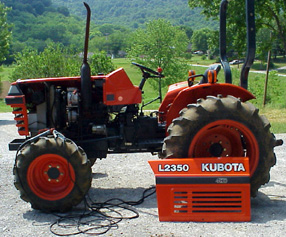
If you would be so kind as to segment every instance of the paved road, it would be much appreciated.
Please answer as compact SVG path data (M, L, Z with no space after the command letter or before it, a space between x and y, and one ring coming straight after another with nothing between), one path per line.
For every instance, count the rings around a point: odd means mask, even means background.
M285 235L286 218L286 148L284 144L283 146L276 148L277 164L271 171L271 179L269 183L261 188L257 198L251 200L251 222L231 223L201 223L191 222L187 223L159 222L157 208L156 196L154 195L146 199L147 200L142 204L135 207L139 214L139 218L128 220L124 220L119 223L117 228L113 228L107 232L104 236L136 236L169 237L174 236L178 237L201 236L281 236ZM10 114L0 114L0 142L1 156L0 189L1 200L0 207L0 236L9 237L13 236L17 237L24 236L34 237L43 236L56 236L50 232L50 224L57 220L56 216L49 214L45 214L31 209L30 205L20 199L18 191L14 188L12 171L14 160L15 152L9 152L7 148L7 144L11 139L15 137L16 131L14 123ZM149 159L157 159L149 154L137 154L130 154L110 155L107 159L96 162L93 168L93 183L89 195L97 202L102 202L113 197L117 197L127 200L139 200L143 191L154 184L154 176L147 162ZM66 234L75 229L66 228L58 230ZM277 138L281 138L286 140L286 134L276 134ZM129 215L132 213L128 212L123 215ZM78 236L87 236L82 234Z

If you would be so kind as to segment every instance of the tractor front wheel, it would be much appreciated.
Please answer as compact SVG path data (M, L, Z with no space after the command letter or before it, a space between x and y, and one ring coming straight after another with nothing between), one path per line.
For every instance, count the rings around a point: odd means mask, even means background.
M197 104L191 104L180 112L180 116L170 125L168 130L169 136L165 138L163 148L163 158L179 158L212 157L249 157L250 172L251 178L251 195L255 197L260 186L268 182L270 177L269 173L271 168L276 162L276 158L273 149L275 145L275 137L269 131L270 125L266 118L258 115L258 109L251 104L242 102L237 98L230 96L224 98L220 96L216 97L210 96L205 99L199 99Z
M91 185L91 167L86 155L83 150L70 140L68 139L49 137L42 137L30 144L26 144L17 154L14 169L15 182L14 183L16 187L20 192L22 199L30 203L33 208L49 212L56 211L64 212L67 211L80 202L88 191Z

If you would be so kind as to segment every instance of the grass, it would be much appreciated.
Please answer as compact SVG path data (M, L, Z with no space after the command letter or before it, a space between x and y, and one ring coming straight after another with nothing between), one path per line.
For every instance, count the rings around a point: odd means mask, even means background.
M272 108L268 106L265 108L261 108L260 110L260 114L265 115L266 117L269 121L271 125L271 131L274 133L286 133L286 108L276 109L278 108Z
M6 105L4 99L0 99L0 113L9 112L13 111L12 110L12 108L11 107Z
M1 81L9 81L11 76L14 69L14 67L12 66L4 66L1 68L0 66L0 77Z
M112 60L115 66L115 68L123 67L126 72L127 73L129 77L135 85L139 85L141 78L141 72L139 68L133 65L132 66L132 61L128 59L122 58L117 58Z
M209 65L214 63L214 60L213 59L211 60L206 57L207 58L203 59L204 57L197 55L192 55L192 58L189 60L187 61L191 64L205 65Z
M278 68L286 66L286 61L285 57L281 56L279 56L275 58L274 57L273 61L275 65L276 68Z
M280 78L276 75L270 75L268 93L272 97L268 98L268 103L266 107L262 106L265 75L263 74L249 73L249 90L258 98L250 102L260 109L260 114L265 115L270 122L271 126L271 131L274 133L286 133L286 92L286 78ZM114 59L113 61L116 67L123 67L132 81L134 85L139 85L141 80L142 75L140 69L132 65L130 60L126 59ZM158 96L158 92L153 89L148 81L147 81L144 87L143 99L145 103ZM188 64L208 65L214 62L207 59L203 61L200 56L194 56L192 59L188 60ZM13 67L4 67L0 75L1 81L9 80L9 76L12 74ZM240 73L241 67L237 69L237 66L232 68L234 84L238 84L238 80ZM10 112L11 108L5 104L4 99L0 99L0 112ZM198 66L190 66L190 69L194 69L198 75L204 72L206 68ZM158 100L150 105L145 107L145 109L156 110L160 104ZM224 76L223 71L221 71L218 78L220 83L224 81ZM279 67L286 65L285 61L279 58ZM165 93L167 88L164 88L163 93Z

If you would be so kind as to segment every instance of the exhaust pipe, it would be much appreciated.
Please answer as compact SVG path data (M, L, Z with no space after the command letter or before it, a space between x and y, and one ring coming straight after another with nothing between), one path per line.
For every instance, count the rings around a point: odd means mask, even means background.
M255 23L254 4L254 0L245 0L246 8L246 15L247 37L247 53L245 61L241 71L240 80L240 86L247 89L248 85L248 76L251 65L252 66L255 56L256 45L255 32ZM220 60L222 65L224 69L225 77L225 83L232 83L232 76L230 67L227 59L226 44L226 20L228 0L222 0L220 7Z
M230 66L227 58L226 45L226 28L227 8L228 2L227 0L223 0L221 1L220 10L220 39L219 41L220 45L219 50L220 48L220 60L224 70L225 78L225 82L231 84L232 82L232 76Z
M242 68L240 79L240 86L246 89L247 89L248 85L248 77L249 71L254 61L255 55L256 46L255 19L254 4L254 0L246 0L246 15L247 35L247 54L245 62Z
M83 113L85 114L89 113L91 106L92 101L91 86L91 74L90 67L87 61L88 57L88 46L89 40L90 20L91 12L90 8L88 4L84 2L84 6L85 6L87 11L86 26L85 38L84 51L83 63L81 67L81 96L83 108Z

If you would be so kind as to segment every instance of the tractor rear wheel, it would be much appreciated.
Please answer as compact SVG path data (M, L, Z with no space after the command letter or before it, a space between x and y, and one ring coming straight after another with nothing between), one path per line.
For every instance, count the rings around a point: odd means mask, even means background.
M164 158L226 157L249 157L250 172L251 178L251 195L255 197L260 186L268 182L270 178L270 169L276 162L276 158L273 151L276 141L274 135L269 132L270 124L266 118L258 115L258 109L254 107L251 103L244 103L232 96L225 97L219 96L217 97L209 96L205 99L199 99L197 104L191 104L180 112L180 117L174 119L168 130L169 136L165 138L162 152Z
M13 172L15 177L15 186L20 192L22 199L31 203L32 208L50 212L57 211L64 212L81 202L91 185L91 167L86 155L83 150L70 140L68 139L49 137L41 137L37 140L24 146L16 155L16 160Z

